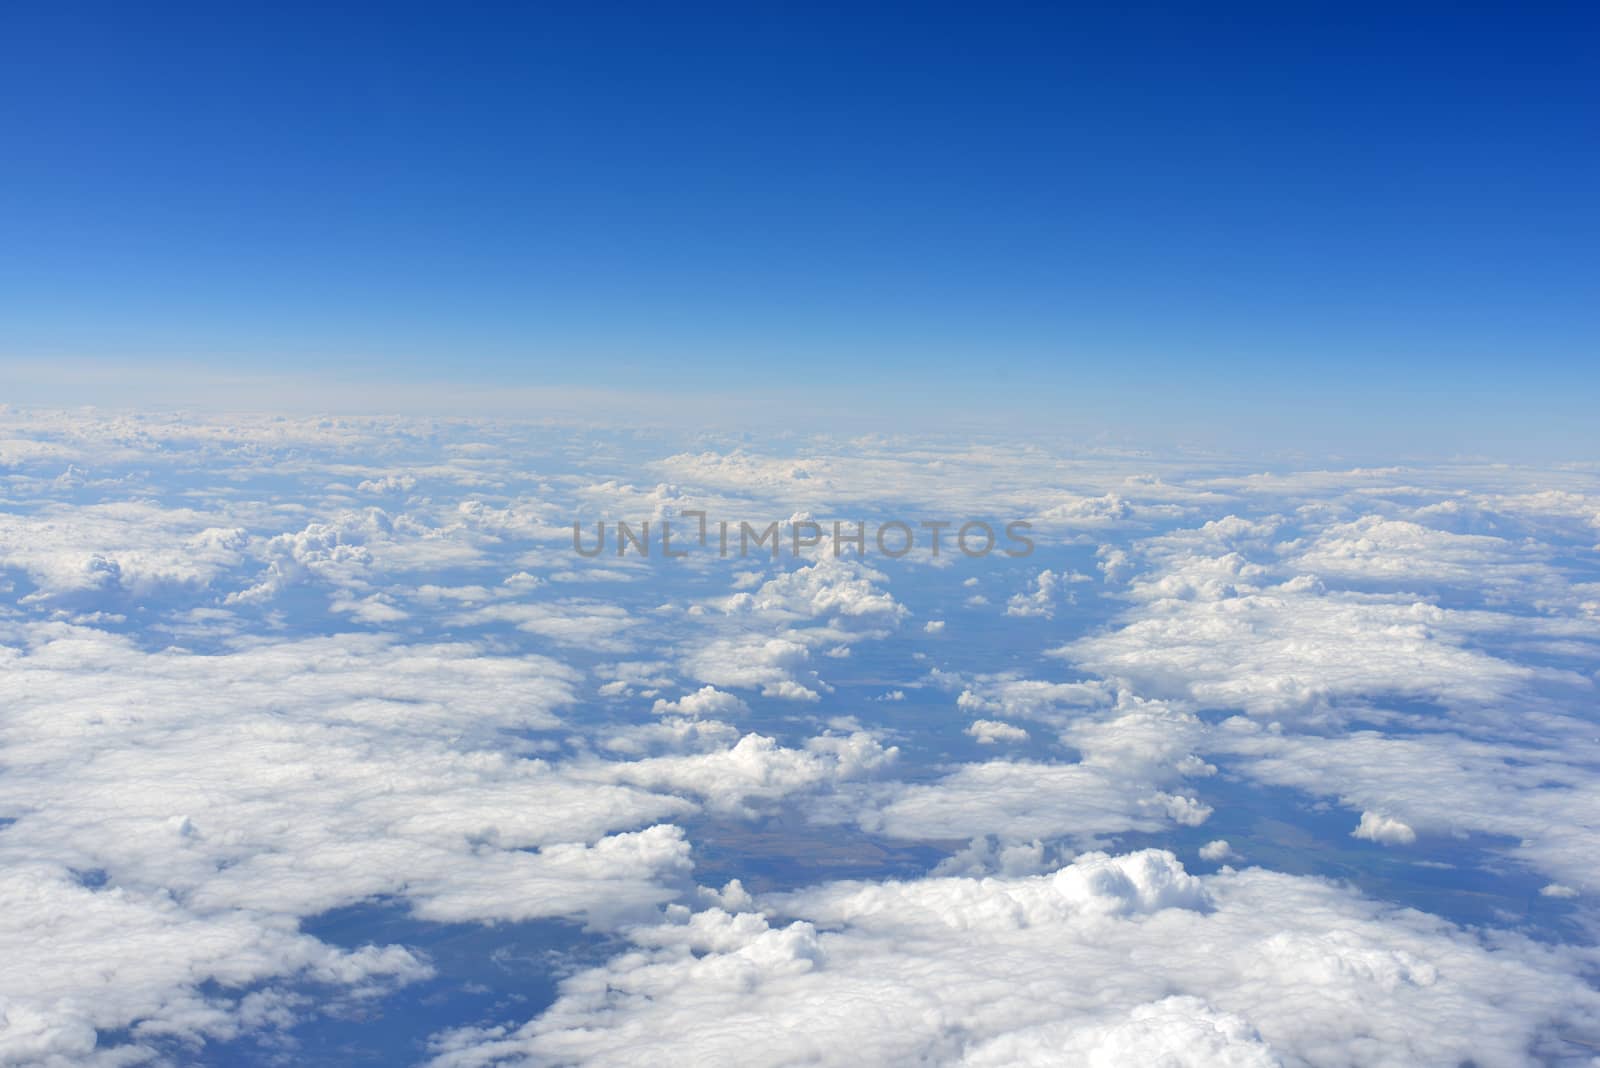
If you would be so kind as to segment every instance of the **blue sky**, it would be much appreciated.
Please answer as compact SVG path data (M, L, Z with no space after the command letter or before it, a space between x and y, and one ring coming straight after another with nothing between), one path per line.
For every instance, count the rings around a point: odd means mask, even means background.
M1565 1064L1600 1050L1600 727L1600 435L1595 193L1600 17L1578 10L1284 5L1083 12L941 7L108 4L0 4L0 952L0 1062L199 1065L786 1064ZM573 523L610 525L608 552L574 552ZM960 533L988 523L1008 536L975 555ZM770 558L741 533L787 523ZM865 532L915 531L904 557ZM655 549L618 552L622 521ZM1022 522L1036 552L1007 553Z
M1145 428L1247 421L1267 440L1346 444L1383 433L1388 447L1434 439L1447 450L1525 442L1572 455L1591 447L1597 328L1596 18L1591 12L1240 6L1227 12L878 9L479 7L470 12L390 7L132 8L11 4L0 18L0 244L0 358L31 381L68 367L54 398L69 400L91 371L343 375L356 382L632 388L669 397L701 391L793 390L866 407L1070 415Z

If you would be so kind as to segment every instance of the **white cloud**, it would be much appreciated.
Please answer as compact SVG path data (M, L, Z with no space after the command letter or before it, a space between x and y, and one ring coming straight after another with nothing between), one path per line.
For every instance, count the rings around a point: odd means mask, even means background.
M964 732L983 744L994 744L1000 742L1026 742L1030 736L1026 730L1001 721L980 719L970 724Z
M658 715L675 713L693 717L710 717L745 714L749 711L748 706L736 696L707 685L674 701L657 698L651 710Z
M1074 1062L1107 1068L1122 1065L1161 1065L1173 1068L1275 1068L1282 1064L1243 1016L1216 1012L1200 997L1171 997L1133 1007L1123 1019L1088 1025L1060 1022L1037 1025L982 1042L964 1055L960 1063L971 1068L1025 1066L1045 1067Z
M1251 563L1236 552L1217 556L1180 555L1171 566L1133 584L1141 603L1117 629L1070 643L1054 652L1089 670L1125 681L1149 696L1182 697L1205 706L1242 709L1256 716L1315 711L1343 699L1400 696L1482 706L1502 702L1539 679L1583 681L1569 674L1520 665L1475 648L1487 632L1531 627L1529 622L1489 613L1449 609L1407 596L1324 591L1316 581L1291 579L1275 584L1267 567Z
M417 484L417 480L413 475L402 473L389 473L378 478L361 481L357 486L358 493L381 495L402 494L409 493Z
M372 635L276 642L257 640L217 655L140 650L130 640L83 628L44 624L7 630L0 658L11 691L0 733L9 766L0 780L0 812L15 819L0 836L0 955L14 964L0 980L8 1018L35 1020L45 1038L0 1032L0 1060L12 1040L68 1051L81 1047L89 1028L118 1031L141 1019L146 1030L225 1037L238 1025L241 1001L201 994L200 984L286 981L314 966L334 984L417 977L423 967L398 947L344 955L298 932L297 919L380 895L407 901L418 916L456 921L580 914L598 922L668 900L687 866L688 846L677 828L647 825L694 808L683 799L575 777L544 763L478 747L506 728L553 727L555 708L572 700L574 672L541 657L494 657L463 643L409 647ZM75 871L105 872L99 889L80 887Z
M932 874L938 876L983 876L993 874L1015 877L1040 874L1059 866L1064 852L1039 840L1007 842L994 835L973 838L968 846L941 861L933 870Z
M855 817L867 830L907 838L974 837L994 833L1009 840L1068 837L1087 844L1114 833L1160 830L1167 821L1192 826L1201 824L1213 813L1210 806L1186 792L1185 780L1216 771L1190 750L1204 728L1196 717L1158 702L1145 702L1125 696L1109 708L1077 707L1072 715L1054 719L1055 699L1077 702L1109 700L1102 689L1064 684L1036 683L1032 680L982 681L978 683L995 694L1024 693L1024 706L1062 727L1062 740L1080 752L1077 763L1053 763L1036 760L996 760L962 765L933 781L888 785L865 796ZM966 690L957 704L963 708L980 707L990 701Z
M1600 644L1600 586L1582 573L1600 521L1595 469L1473 466L1254 474L1231 461L888 440L773 442L773 455L551 428L477 422L0 413L0 592L19 593L0 608L0 817L0 960L0 1058L119 1062L139 1045L289 1026L319 1006L421 978L427 961L400 945L341 951L300 932L305 917L378 898L425 923L571 918L609 929L635 923L635 948L569 981L553 1014L519 1031L457 1033L440 1047L465 1063L493 1051L599 1063L801 1054L823 1062L1340 1063L1514 1062L1559 1052L1548 1036L1595 1031L1593 996L1575 978L1588 951L1465 932L1316 881L1257 871L1192 878L1159 854L1083 859L1062 876L1041 874L1121 833L1160 835L1201 824L1228 797L1230 837L1254 858L1237 781L1303 791L1378 842L1482 833L1510 860L1485 877L1540 871L1544 897L1588 899L1600 837L1599 747L1589 714ZM579 566L570 549L572 515L662 519L697 506L731 517L816 516L1034 515L1076 560L1091 552L1122 612L1058 649L1060 679L1044 678L1027 642L996 652L934 641L939 619L874 648L924 605L925 556L876 568L827 553L754 572L706 558L663 578L654 559ZM744 887L690 888L690 816L721 822L778 813L805 835L969 842L914 882L835 884L755 905ZM1006 605L1025 617L1059 617L1080 577L1057 562ZM943 765L962 726L981 741L1028 740L1032 758ZM880 704L926 684L948 691L960 719ZM1214 865L1239 855L1221 838L1197 850ZM409 636L324 633L360 624ZM795 704L746 706L750 692ZM724 721L756 715L755 734Z
M961 689L956 701L958 709L971 713L994 713L1062 726L1079 718L1085 710L1107 705L1114 699L1114 694L1100 682L1061 682L996 675L965 678L954 676L940 676L940 680Z
M1600 1017L1600 996L1581 978L1584 956L1509 936L1485 939L1412 911L1388 908L1328 882L1253 869L1195 878L1166 853L1149 851L1117 857L1091 853L1053 874L1006 878L932 878L907 882L831 884L768 901L767 915L710 909L632 932L637 949L565 981L555 1006L523 1027L454 1031L435 1039L436 1066L456 1068L520 1059L588 1065L696 1063L859 1065L917 1063L1016 1064L1317 1064L1524 1063L1532 1051Z
M1392 817L1370 811L1364 811L1361 815L1360 822L1357 828L1350 833L1352 837L1362 838L1386 845L1403 845L1415 843L1416 834L1410 826Z
M1046 569L1039 572L1034 578L1033 590L1013 595L1008 601L1006 611L1007 616L1053 618L1058 605L1062 603L1072 603L1075 599L1070 590L1070 584L1089 581L1088 577L1074 572L1062 572Z
M455 626L472 627L501 623L513 624L518 630L545 638L559 645L577 646L609 652L625 652L634 647L629 631L640 623L624 607L595 600L564 599L551 602L502 602L472 609L452 616L449 621Z
M345 595L336 595L329 600L330 611L346 613L358 621L380 625L402 621L410 618L410 613L392 603L385 595L374 594L364 598L356 598Z
M1102 835L1134 831L1158 831L1167 818L1184 823L1202 823L1212 810L1193 799L1167 793L1146 782L1129 782L1107 769L1085 765L1000 760L964 765L933 783L900 785L888 790L857 816L866 829L902 838L935 839L997 833L1009 839L1070 837L1089 842Z
M1586 721L1548 718L1536 723L1553 738L1537 745L1527 739L1508 741L1470 739L1438 725L1426 732L1389 736L1373 730L1351 731L1335 737L1301 736L1266 729L1237 716L1225 722L1209 743L1218 760L1255 780L1333 798L1354 811L1373 811L1434 834L1487 833L1515 841L1510 856L1577 886L1592 882L1592 857L1600 847L1600 789L1589 769L1600 756L1600 745ZM1508 724L1491 715L1490 728L1503 731Z
M81 505L52 502L30 512L0 511L0 567L24 571L38 587L38 595L47 598L113 593L147 596L163 586L203 588L243 562L249 538L244 530L230 524L226 514L183 508L165 508L147 501L116 501Z
M752 592L734 594L723 601L723 610L730 613L753 612L771 617L781 615L807 619L831 616L874 619L891 625L907 613L890 594L878 586L886 580L886 576L857 562L825 556L814 563L781 573Z
M713 639L686 652L683 662L683 670L693 678L717 687L759 689L768 695L793 699L815 700L818 696L815 691L797 682L795 676L810 660L810 649L791 637L763 637L760 633L747 636Z
M810 739L802 749L783 748L772 738L752 733L746 735L730 748L705 753L658 756L624 764L608 763L583 766L582 773L598 781L622 783L661 791L687 793L704 799L714 811L744 815L754 814L758 805L873 773L891 764L899 752L893 747L886 748L865 731L842 736L825 735Z

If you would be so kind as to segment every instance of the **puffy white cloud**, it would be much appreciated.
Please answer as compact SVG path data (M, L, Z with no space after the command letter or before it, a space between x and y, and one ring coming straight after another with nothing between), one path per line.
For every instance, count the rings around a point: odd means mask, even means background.
M1412 828L1397 819L1370 811L1364 811L1361 815L1360 822L1357 828L1350 833L1352 837L1362 838L1383 844L1412 844L1416 839L1416 835Z
M1599 746L1588 711L1600 646L1600 583L1583 581L1600 518L1595 470L1472 466L1258 474L1224 460L888 440L792 439L785 457L554 428L471 422L0 413L0 592L0 686L0 873L0 983L0 1058L118 1063L153 1043L291 1025L317 1005L287 985L316 984L331 1001L421 978L427 962L399 945L340 951L300 932L304 917L378 897L426 923L567 918L634 930L635 948L569 981L553 1014L527 1027L443 1038L445 1059L655 1060L988 1063L1514 1063L1563 1053L1551 1037L1593 1030L1593 999L1575 979L1590 952L1460 931L1318 882L1257 871L1191 878L1163 854L1087 858L1049 875L1075 849L1202 824L1221 801L1253 805L1208 776L1301 790L1380 841L1481 832L1541 877L1549 910L1584 915L1600 838ZM1023 637L998 660L978 642L930 642L942 619L898 632L929 560L835 561L825 540L805 559L737 573L711 555L663 576L657 559L575 559L572 516L663 520L695 506L733 518L1032 517L1063 554L1006 605L1016 615L1058 619L1090 551L1122 612L1058 650L1073 672L1050 679ZM820 836L968 841L923 881L828 885L753 907L742 885L698 892L688 884L694 843L672 820L757 818L782 810ZM928 767L964 725L980 740L1029 740L1031 758ZM927 685L947 689L959 719L878 703ZM1246 813L1229 813L1229 837L1251 850ZM1213 865L1238 855L1220 838L1198 850ZM956 596L1002 588L973 575ZM360 625L409 638L323 632ZM724 721L754 715L755 734Z
M1007 842L994 835L973 838L968 846L941 861L931 872L937 876L978 876L997 874L1013 877L1037 874L1054 869L1061 863L1062 851L1045 845L1041 840Z
M677 828L646 825L694 808L688 800L574 776L542 762L481 748L503 729L555 726L555 708L572 700L573 671L538 657L498 657L464 644L407 647L373 635L252 643L219 654L140 650L131 640L84 628L45 624L8 630L0 654L6 774L0 777L0 813L13 819L0 836L0 955L17 964L0 977L7 1018L36 1021L40 1034L0 1029L0 1059L42 1043L70 1058L97 1028L225 1037L237 1030L242 1001L200 991L209 980L228 986L304 977L340 984L417 977L424 966L398 947L351 957L298 933L298 918L377 896L399 897L419 916L452 921L583 915L600 922L669 900L687 867L688 845ZM73 872L102 872L103 886L83 887Z
M891 625L907 613L887 591L878 588L887 576L856 561L825 556L814 563L787 571L764 583L755 591L735 594L723 602L723 610L731 614L750 613L771 617L784 616L806 619L834 616L875 619Z
M1010 616L1052 619L1059 604L1063 602L1070 603L1075 599L1069 588L1072 583L1091 581L1088 577L1074 572L1059 572L1045 568L1035 576L1033 590L1013 595L1007 602L1006 614Z
M1186 558L1158 579L1134 584L1144 602L1119 628L1070 643L1055 652L1085 668L1120 679L1147 695L1185 698L1205 706L1241 709L1260 716L1312 711L1342 700L1391 696L1478 705L1500 703L1541 678L1578 684L1584 681L1568 673L1518 664L1475 647L1485 633L1530 626L1527 622L1484 612L1454 610L1404 596L1325 591L1314 581L1289 580L1273 586L1266 570L1230 553L1221 557Z
M1271 785L1293 787L1317 796L1333 797L1352 811L1376 813L1411 828L1437 834L1486 833L1511 839L1510 856L1574 885L1589 886L1593 878L1592 858L1600 847L1600 787L1590 770L1600 751L1591 727L1580 720L1528 723L1558 734L1539 745L1526 740L1475 740L1446 729L1392 736L1373 730L1350 731L1334 736L1300 736L1264 728L1235 716L1209 740L1212 752L1232 770Z
M417 479L412 475L404 473L390 473L377 478L364 480L358 483L357 488L359 493L378 495L403 494L409 493L417 486Z
M1029 737L1027 730L1001 721L980 719L970 724L964 732L974 738L981 744L995 744L1001 742L1026 742Z
M315 522L298 531L279 534L267 540L255 553L266 561L266 567L253 586L229 595L228 600L233 603L254 603L270 599L289 586L315 578L335 584L362 584L361 573L372 563L372 554L363 542L370 537L389 533L393 529L389 517L379 509L372 509L365 513L344 513L333 523Z
M0 568L14 568L27 573L45 599L92 593L148 596L163 586L204 587L244 561L249 536L224 514L185 508L166 508L147 501L115 501L80 505L52 502L25 513L0 509Z
M1593 680L1573 669L1593 656L1600 633L1583 608L1585 592L1566 583L1553 562L1561 553L1531 541L1447 530L1366 510L1406 510L1438 522L1440 509L1378 504L1374 498L1328 501L1314 481L1298 519L1308 529L1295 538L1288 518L1232 516L1145 540L1134 547L1145 570L1130 583L1130 606L1112 626L1055 650L1055 654L1143 695L1164 697L1186 708L1236 709L1272 723L1263 731L1233 720L1222 729L1188 730L1186 747L1258 781L1305 790L1374 816L1356 828L1359 836L1396 845L1418 830L1442 833L1483 832L1512 838L1515 858L1578 886L1593 878L1582 856L1594 849L1597 794L1581 766L1595 758L1595 740L1566 704L1592 690ZM1329 481L1367 491L1380 475L1358 474ZM1352 718L1395 729L1350 731Z
M1115 694L1100 682L1066 682L1021 678L1014 675L966 677L935 674L935 680L954 688L961 688L956 702L958 708L969 713L990 713L1039 721L1059 726L1078 719L1084 711L1111 703Z
M206 978L227 987L293 978L355 991L422 978L431 972L425 961L398 945L343 951L299 932L293 920L253 911L192 908L159 889L124 887L89 889L56 865L16 861L14 851L0 871L0 945L4 945L6 980L0 980L0 1063L124 1063L150 1056L143 1043L167 1034L227 1038L238 1035L248 1021L248 1007L198 989ZM98 1043L96 1031L125 1029L137 1021L131 1044L110 1050Z
M1185 779L1208 776L1216 770L1191 751L1204 727L1196 717L1159 702L1147 702L1122 694L1110 708L1086 709L1079 703L1072 715L1056 718L1045 711L1038 717L1062 725L1061 739L1080 753L1076 763L1055 763L1038 760L995 760L961 765L934 781L890 785L867 795L855 817L868 830L900 837L933 839L997 834L1008 840L1068 837L1086 844L1125 831L1158 831L1168 821L1195 827L1210 817L1213 808L1185 791ZM1102 689L1024 680L982 680L978 684L1002 695L1021 691L1036 708L1053 709L1053 698L1073 702L1110 700ZM980 706L988 701L965 689L957 704L964 708Z
M1042 1024L997 1037L974 1047L961 1058L962 1066L1037 1066L1041 1068L1066 1063L1081 1064L1094 1068L1116 1068L1123 1065L1160 1065L1166 1068L1278 1068L1281 1062L1242 1016L1216 1012L1201 998L1178 996L1135 1006L1123 1019L1088 1025L1060 1022Z
M435 1065L457 1068L519 1060L596 1065L651 1063L742 1064L1045 1064L1388 1064L1521 1063L1600 1020L1600 996L1581 978L1586 956L1509 936L1487 939L1409 910L1389 908L1325 881L1255 870L1191 877L1169 853L1149 851L1121 856L1089 854L1052 874L1013 878L932 878L908 882L830 884L770 900L766 915L710 909L632 932L637 949L565 981L552 1009L518 1028L463 1029L437 1037Z
M410 613L392 603L389 598L381 594L374 594L364 598L357 598L346 595L336 595L330 599L329 606L331 611L349 614L353 618L362 622L379 625L398 622L410 618Z
M848 657L851 642L880 639L893 631L907 612L882 586L887 576L855 561L825 558L780 574L755 589L691 606L681 617L683 636L677 645L684 675L717 688L760 690L763 695L788 700L814 702L830 689L813 663L814 650L830 658Z
M612 728L601 728L595 744L607 753L633 755L660 753L707 752L731 747L741 736L737 728L721 720L667 716L657 722Z
M580 915L608 925L673 896L661 886L661 879L686 875L691 867L689 844L679 827L658 824L640 831L606 835L594 843L566 841L547 845L535 852L499 848L445 872L418 872L408 881L405 892L415 900L414 912L419 918L447 922L481 922L487 919L512 921L563 915Z
M1107 493L1098 497L1068 494L1061 496L1037 513L1036 518L1041 524L1058 524L1076 527L1101 527L1132 518L1134 510L1124 498L1114 493Z
M1198 801L1155 788L1148 782L1128 782L1111 770L1087 765L1002 760L964 765L933 783L896 785L857 816L864 828L902 838L935 839L996 833L1010 839L1070 837L1084 841L1119 832L1160 830L1164 819L1185 823L1202 823L1212 810Z
M748 636L713 639L686 651L682 669L692 677L717 687L760 689L765 695L790 699L817 700L818 692L796 681L796 674L805 670L810 658L809 647L790 637L764 637L758 633ZM815 674L808 673L808 681Z
M725 813L753 814L758 803L775 801L803 791L869 774L889 765L898 754L894 747L885 748L867 732L856 732L846 736L823 735L809 740L803 749L782 748L773 738L749 733L730 748L703 753L659 756L624 764L606 763L586 767L583 772L598 780L631 784L657 790L688 793L703 798L712 809Z
M615 653L628 651L634 647L629 631L640 623L622 606L595 600L564 599L550 602L504 601L471 609L454 615L449 621L458 626L470 627L507 623L524 632L548 639L558 645L575 646Z
M1347 523L1338 524L1287 547L1298 570L1361 585L1403 585L1414 588L1444 585L1506 593L1500 587L1515 586L1524 597L1530 584L1560 581L1544 560L1546 552L1538 543L1514 543L1502 538L1478 534L1457 534L1404 520L1368 515Z
M748 706L735 695L717 689L707 685L674 701L657 698L651 710L658 715L675 713L693 717L710 717L741 714L749 711Z

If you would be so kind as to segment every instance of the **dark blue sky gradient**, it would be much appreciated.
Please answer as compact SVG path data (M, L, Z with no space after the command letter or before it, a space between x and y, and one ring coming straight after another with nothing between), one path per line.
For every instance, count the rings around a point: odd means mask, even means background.
M700 6L8 4L0 17L0 360L194 364L299 371L338 366L391 379L707 389L800 374L813 384L915 381L918 395L1047 395L1171 393L1267 406L1374 392L1408 400L1465 387L1534 419L1595 395L1600 282L1595 191L1600 188L1600 15L1580 7L1277 5L1085 11L1039 7Z

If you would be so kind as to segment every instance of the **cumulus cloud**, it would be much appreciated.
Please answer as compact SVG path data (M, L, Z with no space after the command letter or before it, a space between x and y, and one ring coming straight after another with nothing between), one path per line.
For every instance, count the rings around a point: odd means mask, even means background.
M432 973L426 961L400 945L343 951L253 911L186 908L169 893L141 887L87 888L55 864L17 862L14 850L0 874L0 944L5 947L7 981L0 983L0 1059L7 1063L124 1063L153 1057L149 1043L168 1033L225 1040L242 1032L264 995L234 999L208 995L199 988L202 978L235 989L270 980L298 979L349 992L418 980ZM139 1021L132 1042L109 1050L96 1033L127 1028Z
M373 509L365 513L346 513L332 523L314 522L298 531L283 533L266 540L254 553L266 561L266 567L253 585L227 596L230 603L253 603L271 599L289 586L316 578L338 585L361 583L360 573L372 563L372 554L364 543L367 538L387 533L393 529L388 516L380 510Z
M416 477L405 473L390 473L377 478L364 480L357 484L358 493L380 495L409 493L417 484Z
M1387 845L1405 845L1415 842L1416 835L1412 828L1397 819L1370 811L1364 811L1361 815L1360 822L1357 828L1350 833L1352 837L1362 838Z
M1088 577L1074 572L1057 572L1046 568L1036 575L1031 590L1013 595L1007 602L1006 614L1010 616L1052 619L1059 604L1072 602L1074 598L1069 585L1079 582L1091 581Z
M1593 995L1578 978L1591 952L1488 928L1476 934L1310 879L1257 870L1193 877L1162 851L1109 856L1123 834L1196 852L1208 865L1280 855L1251 845L1259 785L1347 814L1297 831L1429 849L1457 835L1479 878L1583 925L1600 837L1599 746L1589 713L1600 646L1600 588L1582 562L1600 527L1595 472L1480 465L1259 473L1230 461L871 438L774 442L769 451L492 421L0 413L0 818L0 983L0 1059L124 1063L187 1043L285 1029L343 997L370 998L430 974L425 954L401 944L341 949L303 932L325 910L387 901L418 926L569 918L625 942L610 961L587 955L546 1017L439 1036L443 1063L810 1060L841 1063L1517 1063L1571 1053L1554 1038L1595 1030ZM574 560L572 516L666 520L694 508L736 517L1030 515L1060 543L999 617L955 646L938 640L938 589L981 606L1011 571L928 585L926 559L835 560L828 547L751 572L710 556L665 574L652 559ZM758 899L742 884L796 886L830 865L932 876L831 883ZM1066 607L1089 553L1110 597L1081 614ZM757 821L697 857L699 827ZM906 694L948 693L944 714L913 715ZM1225 798L1229 841L1194 842ZM1040 621L1050 620L1054 658L1038 662ZM697 860L724 889L693 887Z
M763 637L760 633L741 637L714 638L685 652L682 667L691 677L717 687L759 689L764 695L787 699L816 701L819 696L816 690L799 682L797 676L805 671L808 682L815 677L807 668L811 655L809 647L793 637Z
M754 689L768 697L813 703L831 689L813 660L814 652L831 659L848 658L853 642L880 640L893 632L907 612L883 586L886 576L858 562L825 557L765 581L756 589L693 604L682 614L678 652L683 673L694 680L722 689Z
M1465 724L1391 736L1375 730L1350 731L1336 736L1297 736L1236 717L1225 721L1209 742L1220 761L1258 781L1332 798L1356 812L1368 811L1435 834L1487 833L1509 840L1507 851L1518 860L1581 887L1593 880L1591 858L1600 845L1600 787L1589 770L1600 753L1591 728L1581 721L1547 720L1540 726L1555 733L1556 745L1528 740L1473 739L1458 732Z
M892 764L899 750L883 746L871 734L857 731L846 736L823 735L809 740L802 749L785 748L766 735L747 734L731 747L707 753L658 756L625 764L609 763L585 767L583 773L600 780L636 785L662 791L685 792L704 799L714 811L752 815L760 803L776 801L797 793L869 774Z
M1184 537L1168 537L1161 566L1132 585L1139 604L1117 628L1064 645L1054 653L1099 674L1115 677L1152 696L1183 697L1205 706L1241 709L1260 716L1317 710L1342 700L1388 696L1487 706L1505 700L1542 678L1586 684L1575 675L1522 665L1482 650L1483 636L1529 624L1489 612L1449 609L1409 595L1330 590L1318 579L1279 565L1256 563L1236 549L1215 555L1195 551ZM1195 533L1200 542L1249 544L1271 535L1270 524L1216 522Z
M907 611L879 586L887 576L856 561L825 557L812 564L787 571L763 584L755 591L735 594L723 601L723 610L729 613L752 613L769 617L783 615L804 618L835 616L874 619L891 624L905 615Z
M1078 761L996 760L961 765L939 779L884 787L865 798L855 817L868 830L905 838L973 837L997 832L1010 840L1065 837L1091 844L1103 836L1133 831L1157 832L1168 822L1191 826L1206 822L1213 808L1194 794L1188 780L1210 776L1216 769L1197 757L1190 749L1204 728L1193 714L1125 695L1114 701L1098 688L1040 683L1021 688L1040 718L1060 724L1062 740L1078 751ZM1004 696L1030 680L985 680L979 684ZM1072 715L1055 719L1052 697L1077 704ZM988 700L965 690L957 705L976 708ZM1001 736L1005 732L977 728L968 734ZM1109 707L1083 708L1082 701L1110 702Z
M567 980L551 1010L522 1026L459 1030L437 1036L434 1064L456 1068L520 1060L597 1065L667 1063L816 1064L950 1064L1139 1063L1194 1064L1525 1062L1530 1050L1553 1049L1565 1028L1593 1026L1600 998L1581 978L1583 956L1512 937L1487 940L1412 911L1389 908L1331 883L1259 870L1192 877L1169 853L1146 851L1119 856L1091 853L1048 875L830 884L769 900L765 914L707 909L633 931L635 950Z
M471 609L451 617L450 622L463 627L479 627L503 623L515 626L518 630L544 638L558 645L577 646L614 653L627 651L634 647L628 632L639 623L624 607L600 601L583 599L564 599L559 601L543 602L506 601Z
M939 876L979 876L998 874L1014 877L1038 874L1059 867L1063 851L1049 846L1039 839L1028 841L1007 841L994 834L973 838L968 846L946 858L934 867L932 874Z
M71 1056L96 1029L119 1031L141 1018L149 1028L224 1038L237 1029L242 1003L201 994L201 984L287 981L315 966L333 982L415 978L426 968L398 946L352 958L297 932L296 919L377 896L399 898L422 919L452 922L576 915L605 923L671 899L689 865L689 845L679 828L650 823L694 809L693 801L632 786L623 780L669 781L659 768L600 776L483 748L501 728L555 727L557 708L573 699L574 672L538 656L498 657L466 644L408 647L375 635L250 644L227 653L148 652L104 632L51 623L9 632L0 650L9 699L1 734L9 764L0 782L0 810L15 820L0 833L0 861L13 878L0 885L1 911L15 924L0 933L7 960L36 962L7 972L16 982L0 984L10 1018L36 1020L47 1038L0 1032L0 1046L15 1041ZM868 742L821 740L801 757L812 781L856 772L890 756ZM768 771L747 793L777 790L781 775ZM103 872L100 888L81 887L78 871ZM732 784L706 790L715 799L740 795ZM96 995L109 982L119 996Z
M978 719L969 725L965 732L982 744L995 744L1001 742L1026 742L1030 736L1026 730L1001 721Z
M1063 725L1080 717L1084 711L1111 704L1115 693L1099 682L1061 682L1008 675L965 676L936 674L935 679L952 688L959 688L957 707L967 713L992 713L1044 722L1054 725Z
M57 599L78 595L147 596L166 586L204 588L243 563L249 541L246 530L230 524L227 514L187 508L165 508L148 501L112 501L79 506L55 501L25 513L0 510L0 567L23 571L36 587L36 598Z
M712 686L705 686L696 691L685 695L674 701L659 699L655 700L652 710L655 714L680 714L692 717L712 717L748 713L748 706L735 695L719 690Z
M1071 837L1085 842L1113 833L1160 830L1165 819L1197 826L1211 814L1211 808L1195 799L1155 788L1150 782L1127 782L1110 770L1087 765L1000 760L964 765L933 783L899 785L885 792L857 817L866 829L904 838L932 839L998 833L1013 839Z

